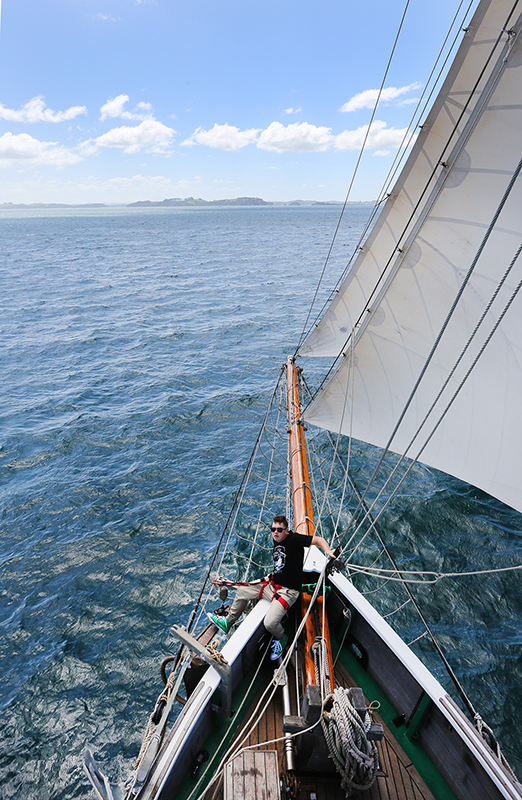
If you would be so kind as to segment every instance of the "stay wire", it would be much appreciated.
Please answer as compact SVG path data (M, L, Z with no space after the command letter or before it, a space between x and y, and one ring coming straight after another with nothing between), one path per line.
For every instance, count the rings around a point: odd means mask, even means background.
M416 118L422 119L437 87L460 35L464 21L467 17L475 1L470 1L456 32L442 64L439 68L437 77L432 81L439 62L443 54L464 2L461 0L440 49L436 60L426 82L425 88L422 92L396 156L391 166L376 203L381 203L383 199L387 199L389 187L396 174L405 155L412 142L415 133L412 129ZM424 98L430 85L431 89L425 100ZM405 144L407 137L409 141Z
M403 453L390 474L374 499L369 510L372 511L400 467L442 395L449 384L464 356L471 345L517 261L522 251L522 243L521 243L490 299L476 325L438 393ZM504 308L499 318L488 335L486 343L490 341L519 291L522 283L519 283ZM369 516L368 509L365 515L350 538L352 540ZM396 493L398 487L396 487L384 506L387 507ZM447 405L438 421L437 428L448 409ZM420 456L419 452L413 463L417 462ZM431 439L436 428L430 434ZM427 441L422 448L426 449ZM371 525L366 534L372 529ZM352 555L360 544L359 542ZM483 352L484 346L479 352ZM380 509L379 515L384 509ZM408 472L412 469L411 465Z
M393 162L385 178L377 199L351 256L346 266L327 299L315 317L315 321L309 327L307 332L303 332L299 341L298 349L313 327L321 317L336 295L339 287L348 272L357 253L362 249L362 245L382 204L387 201L391 190L390 185L394 179L415 135L415 119L422 119L427 109L457 42L463 22L459 24L458 30L439 69L437 77L432 81L434 75L462 7L464 0L461 1L451 23L434 65L408 125L407 129ZM318 291L324 275L324 269L319 279L319 285L311 305L307 320L309 320ZM471 0L463 16L463 21L467 17L475 0ZM426 90L432 84L431 90L425 100Z
M187 626L187 630L189 633L196 617L198 607L200 604L212 571L235 510L255 457L258 446L280 383L284 368L281 368L277 382L273 392L259 432L257 437L248 462L237 491L221 535L216 547L201 589L195 604L191 612Z
M450 144L464 117L469 116L468 108L476 93L503 35L507 33L507 26L520 0L516 0L508 15L505 23L493 44L488 57L482 69L469 93L468 98L461 108L460 113L455 120L452 130L440 154L439 158L435 159L433 168L425 183L424 187L403 227L402 232L397 238L397 242L382 271L359 317L356 321L344 344L340 349L339 353L324 376L319 387L314 394L314 398L319 393L344 353L347 344L353 338L355 330L359 327L366 311L370 306L380 286L386 277L393 259L400 250L409 228L416 216L420 206L436 174L437 170L442 163ZM439 193L442 189L444 184L440 184ZM431 206L435 203L436 198L433 198Z
M327 267L348 202L355 179L357 174L376 113L395 52L409 6L411 0L406 0L406 2L393 45L372 112L358 156L339 218L315 292L304 324L303 329L294 353L294 358L296 357L306 332L309 320Z

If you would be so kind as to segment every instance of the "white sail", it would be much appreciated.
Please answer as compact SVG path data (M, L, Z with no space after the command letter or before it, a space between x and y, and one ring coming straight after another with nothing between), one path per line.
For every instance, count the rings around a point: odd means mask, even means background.
M491 297L522 241L522 175L505 195L522 155L522 77L521 4L508 0L494 0L480 6L464 38L455 61L399 179L368 240L327 312L301 348L300 355L341 357L336 369L304 415L310 423L385 447L420 376L470 267L475 266L389 448L396 452L404 452L446 380L448 384L408 455L420 460L475 485L522 511L522 303L517 297L503 318L503 309L522 276L522 257L517 261L488 311ZM420 450L498 321L500 325L426 446ZM505 203L486 242L484 237L504 197ZM466 343L486 309L485 318L467 349ZM456 369L456 360L465 351Z

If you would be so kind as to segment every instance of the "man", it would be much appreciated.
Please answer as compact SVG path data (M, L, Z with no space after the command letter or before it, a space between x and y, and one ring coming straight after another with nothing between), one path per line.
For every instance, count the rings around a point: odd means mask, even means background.
M271 603L264 620L265 629L273 636L270 659L274 661L280 657L288 640L281 622L286 613L299 597L301 589L304 549L312 545L317 545L330 557L336 556L323 537L298 534L288 529L288 522L285 516L279 515L274 517L272 528L274 573L260 582L239 587L229 613L226 617L208 614L209 620L227 633L243 612L249 600L269 599Z

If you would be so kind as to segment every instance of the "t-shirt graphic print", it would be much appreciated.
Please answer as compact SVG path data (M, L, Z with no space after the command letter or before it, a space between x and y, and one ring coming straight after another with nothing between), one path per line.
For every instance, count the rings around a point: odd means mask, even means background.
M299 590L300 592L302 580L302 571L304 556L304 548L309 547L312 542L312 536L297 534L291 530L286 538L280 543L274 543L273 553L274 567L273 578L275 583L284 587Z

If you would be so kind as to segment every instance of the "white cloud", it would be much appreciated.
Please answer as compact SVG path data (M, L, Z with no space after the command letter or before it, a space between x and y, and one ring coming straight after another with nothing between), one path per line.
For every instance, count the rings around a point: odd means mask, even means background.
M165 153L176 131L153 119L145 119L140 125L132 127L124 126L112 129L106 133L83 144L83 150L84 154L90 154L100 147L121 149L126 153L137 153L143 150L152 153Z
M285 113L288 115L301 113L302 111L302 107L294 108L290 107L290 108L285 109Z
M120 117L124 119L141 120L152 119L152 108L151 104L142 102L138 103L134 111L125 111L124 106L129 100L129 96L125 94L121 94L114 98L110 98L100 109L100 122L108 118L115 118Z
M281 153L290 152L303 152L310 151L321 152L327 150L332 142L331 128L320 127L305 123L296 123L285 126L278 122L273 122L260 135L257 141L257 148Z
M265 130L253 129L242 131L233 126L215 124L211 130L198 129L186 140L181 144L193 146L197 144L230 151L236 151L250 144L254 144L260 149L280 153L323 152L333 147L338 150L357 150L362 146L368 126L362 126L354 130L347 130L337 135L332 134L331 128L304 123L294 123L286 126L278 122L272 122ZM370 149L378 148L377 155L388 155L386 148L395 148L400 146L406 133L407 129L388 128L386 122L375 120L365 146Z
M230 151L236 151L250 144L255 144L260 149L282 153L289 152L324 151L334 142L330 129L325 127L319 127L305 123L296 123L285 126L278 122L273 122L265 130L257 129L250 129L242 131L233 126L215 124L211 130L204 130L199 128L186 140L181 144L188 145L198 144Z
M388 150L376 150L373 154L374 156L381 157L385 157L390 155L392 151Z
M191 145L200 144L215 148L231 151L236 151L256 141L260 129L249 129L242 132L236 127L227 124L223 125L215 124L211 130L206 131L200 127L186 140L181 144L186 145Z
M109 14L103 14L102 12L98 12L97 14L92 17L92 19L99 19L103 21L107 21L116 22L116 18Z
M382 121L377 120L372 123L370 132L366 144L366 148L377 148L382 149L390 147L399 147L403 140L406 133L407 129L387 128L386 123ZM339 150L358 150L362 146L368 127L369 126L363 126L354 130L347 130L343 132L335 137L335 148Z
M119 117L123 111L123 107L129 99L128 95L122 94L114 98L110 98L100 109L100 120L103 121L108 117L112 118Z
M376 89L369 89L355 95L346 103L340 109L341 112L349 112L367 108L370 109L374 107L380 91ZM379 104L388 103L409 92L421 88L422 84L414 83L407 86L399 87L389 87L382 90L380 98Z
M62 112L56 112L46 107L46 105L42 96L38 96L33 98L18 110L9 109L0 103L0 118L12 122L27 122L31 123L40 122L51 122L56 123L73 119L80 115L88 113L86 106L74 106Z
M12 166L14 163L48 165L64 167L78 162L83 159L80 155L60 145L56 142L43 142L25 133L16 135L9 132L0 137L0 166Z

